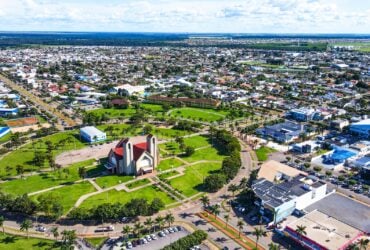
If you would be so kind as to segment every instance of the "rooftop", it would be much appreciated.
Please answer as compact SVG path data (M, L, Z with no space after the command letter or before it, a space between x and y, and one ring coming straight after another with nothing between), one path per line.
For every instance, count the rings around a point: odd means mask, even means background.
M288 228L295 230L299 226L306 226L306 237L310 239L316 243L328 249L340 249L351 241L359 236L361 232L355 228L332 217L331 216L317 210L315 210L287 225Z
M261 166L258 173L258 179L260 178L264 178L269 181L274 182L277 178L277 176L281 176L282 174L288 176L293 177L297 176L301 174L305 175L305 173L296 169L276 161L272 160L270 160L261 165Z
M336 193L333 193L324 198L317 202L305 208L305 211L310 212L316 210L318 210L339 220L360 230L364 232L370 233L370 207L362 203L356 201L352 199Z

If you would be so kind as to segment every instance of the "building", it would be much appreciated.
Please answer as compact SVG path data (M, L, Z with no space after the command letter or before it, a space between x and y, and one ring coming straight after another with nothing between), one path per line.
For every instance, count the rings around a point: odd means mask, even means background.
M321 146L318 142L311 140L307 141L306 141L299 143L297 143L292 146L291 150L295 152L304 154L307 153L311 153L315 151L316 151L321 148Z
M10 132L10 128L8 127L0 127L0 138L4 136Z
M349 125L349 121L347 120L340 120L339 119L331 121L330 126L331 128L341 131L343 130L343 128Z
M83 140L87 142L92 143L106 140L106 133L103 132L92 126L88 126L80 129L80 135Z
M285 121L287 122L279 123L274 125L266 126L262 128L256 130L256 133L263 136L263 137L267 137L271 138L276 141L282 143L287 143L299 138L299 135L305 132L305 130L304 125L296 123L289 121Z
M295 120L301 122L306 122L314 119L318 114L314 109L310 108L301 108L297 109L293 109L287 112L286 115L287 118Z
M17 115L19 111L18 108L0 108L0 116L4 117L15 116Z
M260 213L264 216L267 221L276 223L291 215L296 210L301 210L322 199L327 195L327 184L319 180L313 176L308 176L304 173L288 166L282 167L272 162L260 169L258 176L265 176L268 178L259 178L253 183L252 188L257 198L255 203L259 208ZM268 173L269 166L275 166L275 169L271 168L271 172L276 173L274 174Z
M333 217L318 210L315 210L311 212L287 225L284 230L285 234L302 245L305 249L320 250L329 250L338 249L345 250L351 243L355 241L363 235L361 231ZM305 227L305 235L298 234L296 230L299 225Z
M370 119L366 119L352 124L350 126L350 132L353 134L358 136L362 138L369 139L370 139Z
M306 173L297 169L281 163L274 160L270 160L262 164L258 172L257 179L261 179L263 178L271 182L274 182L278 180L295 177L299 175L306 175Z
M145 91L145 89L149 87L148 85L139 85L135 86L128 84L122 84L124 85L117 86L112 89L112 91L118 94L122 95L123 93L127 95L127 96L136 95L143 95Z
M111 149L108 156L108 162L105 167L111 171L111 172L119 174L134 175L139 175L147 173L153 172L157 165L159 160L159 156L157 144L157 138L151 134L146 136L141 136L123 139L117 144L115 148Z

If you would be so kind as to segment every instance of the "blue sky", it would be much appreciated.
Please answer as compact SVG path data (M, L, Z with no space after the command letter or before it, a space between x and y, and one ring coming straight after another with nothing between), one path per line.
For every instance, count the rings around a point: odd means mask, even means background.
M51 0L0 0L0 31L102 31L125 32L218 32L255 33L370 33L370 0L142 0L65 0L61 1Z

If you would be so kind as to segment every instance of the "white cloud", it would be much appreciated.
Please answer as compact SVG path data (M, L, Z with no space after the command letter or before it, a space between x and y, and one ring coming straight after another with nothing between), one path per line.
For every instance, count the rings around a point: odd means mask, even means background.
M0 0L0 30L37 30L128 31L209 32L313 32L331 33L344 32L358 32L367 33L370 29L370 4L366 1L358 1L357 5L362 3L363 8L351 8L351 4L342 5L348 0L201 0L149 0L145 1L123 0L113 0L108 4L98 0L66 0L62 1L44 0Z

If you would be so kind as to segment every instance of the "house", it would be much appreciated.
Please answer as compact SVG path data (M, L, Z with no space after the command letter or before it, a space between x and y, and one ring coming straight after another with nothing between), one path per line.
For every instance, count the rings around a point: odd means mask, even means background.
M106 133L103 132L96 128L92 126L87 126L80 129L80 135L82 139L90 143L92 143L106 140Z
M153 172L157 165L159 160L159 156L157 144L157 138L152 135L140 136L122 139L115 147L111 149L108 155L108 162L105 167L112 172L117 174L134 175L139 175Z
M343 130L343 128L349 125L349 121L348 120L344 120L339 119L331 121L330 126L331 128L341 131Z

